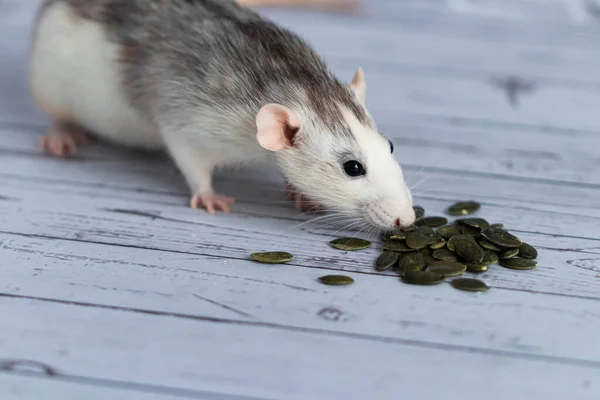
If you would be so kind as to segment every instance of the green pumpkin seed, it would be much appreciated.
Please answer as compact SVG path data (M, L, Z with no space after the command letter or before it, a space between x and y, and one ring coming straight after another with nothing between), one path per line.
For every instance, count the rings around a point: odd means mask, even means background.
M384 249L387 250L397 252L411 252L416 250L409 247L408 247L404 241L387 241L389 242L384 242L383 245Z
M452 205L447 209L447 213L452 216L467 215L472 214L479 210L481 206L478 202L472 201L460 201L462 202L457 202Z
M438 273L433 272L421 271L411 271L404 274L401 279L402 279L404 283L416 285L433 285L442 283L444 280L444 276Z
M479 244L482 248L498 252L499 251L503 250L502 249L496 245L486 240L479 240Z
M401 240L406 239L407 235L408 237L408 232L405 232L400 230L396 230L394 231L384 232L381 234L381 238L383 241L392 240Z
M448 219L444 217L433 216L431 217L427 217L422 219L422 224L426 225L433 228L442 226L447 224L448 223Z
M479 228L468 225L462 225L461 232L462 230L463 235L466 235L472 237L477 237L481 236L481 229Z
M434 264L440 261L441 260L436 259L429 255L424 255L425 267L426 267L430 265Z
M354 281L352 277L341 275L327 275L319 278L319 279L323 284L330 285L347 285L353 283Z
M410 233L406 239L406 245L411 248L414 249L420 249L425 247L428 245L429 239L425 236L422 234L418 232L412 232L414 233Z
M513 259L500 260L499 263L501 266L512 269L521 270L526 270L535 268L537 266L537 262L533 260L521 258L511 258Z
M451 251L456 252L455 244L457 240L468 239L472 239L471 237L464 235L460 234L462 235L457 235L453 236L448 240L447 244L447 248Z
M462 219L458 219L454 222L464 225L466 225L471 226L477 228L484 229L489 227L489 224L485 219L481 218L466 218Z
M454 236L462 234L459 228L456 224L451 224L453 225L447 225L440 227L437 229L437 233L447 239L449 239Z
M429 237L431 237L435 235L435 233L434 229L428 226L424 225L417 227L417 231L423 235Z
M419 253L409 253L401 257L398 263L400 275L413 271L420 271L424 269L426 264L423 255Z
M449 250L445 249L440 249L433 252L432 257L438 260L445 261L457 261L457 258L455 254Z
M424 256L431 256L433 254L433 250L432 250L429 248L422 248L424 249L420 249L419 252L420 253Z
M497 224L492 224L491 223L490 228L495 229L501 229L505 226L504 225L500 223L495 223Z
M458 278L451 281L451 284L454 288L465 291L478 292L484 292L489 290L489 286L484 282L480 280L472 278Z
M477 263L465 263L468 272L475 273L482 273L488 271L488 265Z
M365 249L371 246L371 242L363 239L357 238L339 238L330 242L330 245L335 248L340 250L351 251L360 250Z
M481 234L489 241L493 243L502 247L512 248L516 248L521 247L522 241L518 238L506 231L501 229L496 229L489 228L482 230Z
M463 264L457 262L449 261L440 261L429 265L426 269L426 271L431 272L435 272L440 274L446 277L462 275L466 270L467 267Z
M413 209L415 213L416 219L417 220L421 219L425 215L425 211L423 207L419 206L414 206Z
M535 259L538 257L538 253L536 249L532 246L528 244L523 242L521 246L519 247L519 251L518 255L523 258L530 259Z
M468 262L475 263L480 263L483 259L484 254L483 249L479 246L475 240L469 237L465 236L456 236L455 244L456 252L463 258Z
M376 270L381 271L386 270L393 266L397 263L398 259L398 253L389 251L384 251L377 259L375 265Z
M413 224L409 226L401 229L403 231L408 233L417 230L417 225L415 224Z
M430 245L429 247L434 250L443 249L445 246L446 248L446 241L442 239L442 240L439 241Z
M506 259L510 259L516 257L519 253L519 248L509 248L499 252L498 255L499 258L504 260Z
M293 255L287 252L271 251L273 252L256 252L251 254L252 259L261 263L272 264L279 264L288 262L293 259Z
M488 265L497 263L499 260L499 258L497 254L491 251L484 251L484 256L481 262L481 264Z

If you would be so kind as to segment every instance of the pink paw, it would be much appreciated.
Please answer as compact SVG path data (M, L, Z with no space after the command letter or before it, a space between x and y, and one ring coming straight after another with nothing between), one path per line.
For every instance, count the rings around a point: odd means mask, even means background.
M229 212L231 206L235 203L235 199L231 197L221 196L213 193L206 195L197 194L192 197L190 201L190 207L195 209L196 208L204 208L211 214L215 214L215 211L218 210L225 212Z
M286 198L295 202L295 206L297 210L301 212L312 211L321 211L325 209L325 207L317 203L313 202L309 199L295 190L293 186L288 184L286 187Z
M90 140L89 135L83 132L53 127L42 138L40 142L40 147L42 151L56 157L65 158L76 154L79 146L87 144Z

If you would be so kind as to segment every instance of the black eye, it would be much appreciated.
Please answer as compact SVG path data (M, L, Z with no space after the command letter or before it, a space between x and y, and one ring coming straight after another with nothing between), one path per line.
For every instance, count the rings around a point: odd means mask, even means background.
M391 153L395 152L394 151L394 147L393 143L389 140L388 140L390 145Z
M354 160L352 160L343 164L346 174L352 177L355 177L363 175L367 174L362 164Z

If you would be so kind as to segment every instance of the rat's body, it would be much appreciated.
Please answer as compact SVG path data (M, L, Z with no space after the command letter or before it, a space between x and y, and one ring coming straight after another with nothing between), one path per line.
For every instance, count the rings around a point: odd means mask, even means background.
M73 152L88 132L117 144L148 149L166 149L183 174L192 192L191 206L227 210L234 199L216 195L212 189L212 171L215 166L244 162L276 160L288 181L299 191L317 202L354 216L359 216L382 229L414 222L410 194L403 181L401 170L389 152L389 143L377 130L374 122L364 106L365 85L362 70L358 71L352 86L343 84L332 75L315 52L297 36L264 19L253 11L228 0L46 0L37 18L31 52L30 83L33 96L39 105L56 123L43 142L45 148L58 155ZM378 168L388 168L396 182L390 184L376 176ZM359 204L347 205L357 190L374 190L374 196L361 195ZM361 157L371 175L361 174L354 160ZM389 193L376 193L387 184Z

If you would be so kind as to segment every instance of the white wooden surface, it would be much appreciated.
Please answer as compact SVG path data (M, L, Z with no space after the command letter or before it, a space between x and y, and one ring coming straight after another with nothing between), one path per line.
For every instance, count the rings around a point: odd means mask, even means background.
M298 214L283 199L282 183L272 171L247 170L223 172L217 184L220 190L239 197L233 213L214 216L186 208L187 191L177 171L167 161L95 143L76 160L60 161L39 155L36 145L48 122L31 104L24 81L28 26L38 1L0 0L0 395L2 399L336 399L600 399L600 117L597 110L600 103L600 31L593 12L586 18L574 18L573 4L554 0L488 0L470 3L441 0L372 0L365 19L285 10L264 10L268 15L306 36L346 80L360 63L365 68L369 85L369 106L398 149L397 154L413 184L426 180L416 188L417 200L431 214L441 213L450 202L464 198L482 201L482 217L503 223L540 250L538 270L517 272L495 267L482 277L494 288L483 295L463 293L446 286L414 287L401 284L393 273L375 273L372 266L381 246L351 255L328 247L331 236L350 233ZM249 252L274 249L291 250L297 258L287 265L265 266L248 261ZM496 82L513 76L535 85L533 91L521 94L515 106ZM320 285L316 277L341 271L356 278L355 285L339 288ZM30 360L49 367L49 371L31 364L11 364L11 360Z

